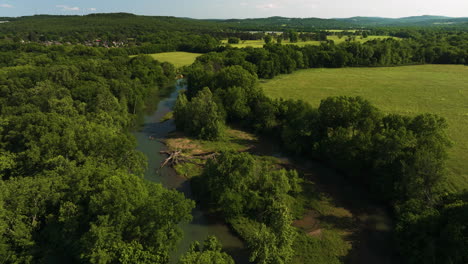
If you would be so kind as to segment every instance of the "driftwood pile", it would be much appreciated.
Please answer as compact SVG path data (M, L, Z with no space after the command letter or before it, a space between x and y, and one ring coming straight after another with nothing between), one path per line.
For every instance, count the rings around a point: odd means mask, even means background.
M213 152L204 153L198 154L189 155L183 154L181 150L177 150L175 151L160 151L161 154L165 154L168 155L168 159L167 157L164 162L161 164L160 168L162 168L168 165L173 167L174 166L180 163L191 163L197 165L203 165L200 163L198 163L193 160L206 160L215 158L218 154L219 153Z

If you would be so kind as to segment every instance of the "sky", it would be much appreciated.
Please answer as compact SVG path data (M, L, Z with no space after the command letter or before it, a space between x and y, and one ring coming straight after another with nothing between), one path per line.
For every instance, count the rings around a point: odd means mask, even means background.
M236 1L226 0L110 0L0 0L0 16L12 17L41 14L80 15L92 13L127 12L142 15L169 16L199 18L251 18L277 16L296 17L341 18L357 16L401 17L423 15L437 15L457 17L468 17L468 0L341 0L240 0Z

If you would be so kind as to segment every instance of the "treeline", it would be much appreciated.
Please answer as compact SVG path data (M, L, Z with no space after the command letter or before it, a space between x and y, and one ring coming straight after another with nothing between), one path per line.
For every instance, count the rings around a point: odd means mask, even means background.
M49 45L60 45L83 44L88 46L119 47L125 47L128 54L133 55L176 51L199 52L204 53L215 50L220 44L214 33L219 31L217 25L211 22L173 17L158 17L140 16L123 13L113 14L93 14L85 16L51 16L47 15L16 18L0 27L0 38L16 43L39 43Z
M272 78L280 74L287 74L299 69L327 67L328 68L351 67L362 67L393 66L430 63L441 64L464 64L468 62L468 34L445 35L437 34L425 41L419 39L397 40L393 39L373 40L362 43L350 41L336 45L329 42L318 46L308 45L304 47L299 47L295 45L265 44L263 49L254 48L228 49L224 52L210 53L198 60L203 61L211 60L214 67L220 67L236 65L240 65L252 72L256 73L261 78Z
M376 18L327 19L311 18L294 18L276 17L252 19L204 20L163 16L143 16L126 13L113 13L103 14L91 14L83 16L73 15L66 16L48 15L40 15L11 18L2 18L3 21L8 21L8 23L3 23L0 29L0 35L10 38L17 36L24 40L33 39L44 41L50 40L79 41L98 39L113 41L123 41L140 36L165 32L180 32L204 34L234 32L257 31L282 31L293 30L301 32L315 32L319 30L341 29L346 30L355 30L396 31L400 29L419 30L466 30L468 19L464 18L453 19L449 18L439 19L424 16L420 17L396 19ZM444 21L452 24L443 23Z
M131 55L144 54L159 53L163 52L180 51L199 53L205 53L218 50L221 44L220 40L208 34L192 34L183 32L177 33L171 32L166 34L154 34L141 36L137 38L137 45L131 45L124 49Z
M11 20L7 18L8 23L4 23L0 29L0 36L8 38L17 37L25 41L45 41L52 40L76 43L91 40L99 39L109 41L126 41L130 39L135 39L140 36L160 34L164 35L173 32L178 33L182 32L194 34L202 34L216 31L217 25L211 22L193 19L159 16L161 17L142 16L125 13L112 13L110 14L91 14L84 16L65 16L43 15L30 16L17 18Z
M365 39L370 35L389 36L390 33L388 31L374 29L372 30L322 30L302 31L298 32L294 30L282 28L282 31L275 32L267 31L253 31L249 32L243 31L233 31L213 32L212 36L222 39L228 39L232 37L238 38L240 40L260 40L265 39L268 35L271 39L275 39L277 43L281 43L282 40L291 40L290 43L310 41L327 41L327 36L337 36L340 38L345 37L349 41L354 41L357 37ZM390 31L395 34L399 33L402 35L408 31Z
M173 83L175 74L173 65L158 62L147 56L129 58L126 54L120 55L116 49L102 49L79 46L56 46L48 48L38 45L21 46L10 62L4 61L0 74L0 263L168 263L170 256L183 234L179 227L180 222L189 221L194 203L175 190L169 190L143 179L146 163L144 156L135 150L135 138L128 132L135 124L136 117L145 107L146 99L158 94L169 83ZM200 260L224 260L216 263L233 263L231 258L222 252L217 239L209 238L203 248L196 245L181 259L181 263L196 263Z
M422 114L412 117L384 113L360 97L331 97L323 100L317 109L305 102L288 100L270 100L256 85L258 65L249 61L249 52L269 53L269 47L276 51L272 56L285 55L280 51L291 51L291 55L300 56L297 47L282 47L278 45L259 49L229 50L222 53L212 53L199 57L196 63L186 70L188 91L179 97L175 113L177 127L192 135L207 139L214 139L221 135L225 122L239 124L251 130L272 136L287 150L294 154L321 160L342 171L357 184L363 184L376 199L394 208L396 223L396 246L408 263L464 263L468 260L465 222L467 221L468 200L462 195L445 195L443 191L445 164L450 141L446 134L447 123L444 118L431 114ZM216 194L220 188L206 188L214 204L227 200ZM192 111L200 102L211 106L209 111ZM209 168L201 179L215 177L217 171ZM230 181L223 181L224 186L237 186ZM262 190L261 184L251 187L257 190ZM247 211L239 214L250 216ZM426 227L424 232L416 230ZM263 219L264 223L268 223L269 219Z
M182 51L200 53L205 53L218 50L221 42L217 39L209 35L202 35L179 33L181 34L173 33L169 34L158 34L156 38L154 35L149 35L142 38L142 42L129 43L113 46L103 46L102 41L98 42L93 41L75 42L84 46L99 48L111 48L121 55L127 54L128 55L149 54L156 53L178 51ZM20 51L29 52L33 51L44 52L47 48L46 42L25 42L9 40L2 40L0 44L2 51L11 51L11 54L3 53L1 55L3 61L8 62L12 65L14 65L10 60L13 55L21 56L23 55L16 52ZM55 44L51 46L78 46L71 43L65 43L57 42L61 44ZM59 50L64 48L58 48Z

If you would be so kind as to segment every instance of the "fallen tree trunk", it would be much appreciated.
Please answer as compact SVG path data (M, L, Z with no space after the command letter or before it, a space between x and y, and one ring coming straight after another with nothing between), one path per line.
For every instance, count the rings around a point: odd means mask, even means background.
M161 154L165 154L168 155L168 159L167 157L164 162L163 161L160 167L161 168L162 168L168 165L173 166L184 162L191 163L197 165L202 165L191 160L199 159L197 160L206 160L214 158L219 154L215 152L204 153L198 154L193 154L192 156L186 155L183 154L182 151L178 150L176 151L160 151Z

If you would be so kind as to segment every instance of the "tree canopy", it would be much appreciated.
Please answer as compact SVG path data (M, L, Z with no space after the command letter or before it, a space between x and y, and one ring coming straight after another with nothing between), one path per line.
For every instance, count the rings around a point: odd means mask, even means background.
M185 198L181 193L147 181L142 178L146 163L144 156L135 150L135 140L127 131L136 124L139 112L145 107L145 99L163 89L175 76L174 68L144 56L132 58L109 50L79 46L62 47L47 47L31 45L20 51L18 57L0 71L1 114L0 125L0 257L4 263L42 263L56 262L79 263L168 263L169 256L182 236L179 224L190 220L194 202Z

